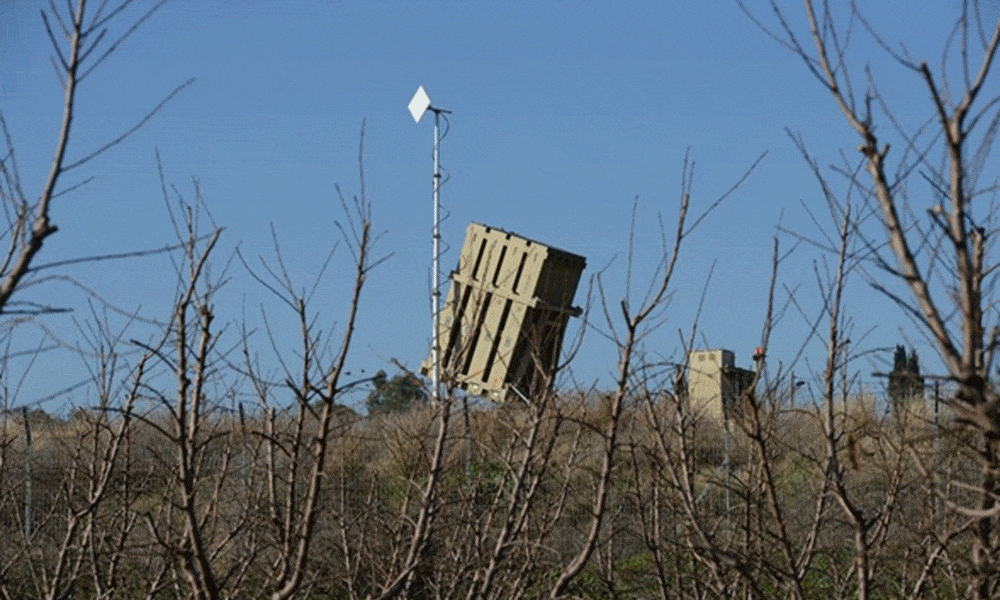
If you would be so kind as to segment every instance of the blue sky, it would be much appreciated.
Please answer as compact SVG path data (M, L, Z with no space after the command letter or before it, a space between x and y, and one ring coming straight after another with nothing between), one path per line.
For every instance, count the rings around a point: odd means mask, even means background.
M650 360L679 360L680 332L688 335L704 291L697 345L733 349L743 367L760 338L770 273L771 246L777 223L811 238L821 235L804 207L812 208L826 225L823 196L784 129L800 133L823 166L854 154L857 142L831 100L794 55L773 42L731 2L593 2L368 1L315 2L172 0L83 85L70 155L81 156L131 126L179 84L197 78L137 133L66 180L95 179L57 202L53 217L60 230L43 251L45 260L153 247L173 241L159 187L155 154L158 149L168 179L190 195L194 177L216 222L226 228L215 269L221 273L237 245L247 257L272 256L270 226L276 230L286 262L299 286L308 287L340 234L334 222L344 219L334 187L357 194L359 133L365 124L364 171L381 253L393 256L372 274L349 367L355 372L394 371L390 358L415 368L430 347L431 122L414 123L405 107L418 85L424 85L436 106L453 110L441 160L450 178L442 189L445 272L456 262L468 222L483 222L586 256L588 265L576 302L585 303L587 280L600 270L609 301L622 298L632 205L638 199L634 280L650 277L661 255L658 213L672 232L685 153L696 163L692 211L699 214L738 180L760 154L768 153L753 175L691 235L683 249L672 302L643 348ZM61 100L37 1L7 0L0 5L0 108L8 121L29 196L38 194L57 134ZM173 289L172 266L162 257L83 266L65 271L117 305L165 319ZM913 56L936 65L957 1L859 3L888 40L902 42ZM907 340L933 365L933 351L890 301L873 292L859 271L846 302L858 348L880 348ZM931 113L927 93L913 74L893 65L859 27L853 38L855 78L867 62L904 122L920 121ZM231 265L216 307L221 322L261 324L261 312L281 324L280 307L237 265ZM89 314L85 297L76 287L54 282L30 292L76 310L19 328L14 347L32 347L42 329L72 345ZM596 303L573 372L580 383L606 385L617 358ZM801 244L781 266L779 303L790 290L813 319L820 308L813 267L825 255ZM32 401L87 375L81 359L63 351L36 362L17 403ZM313 303L325 330L339 331L349 293L349 255L341 247ZM791 366L810 330L806 320L791 308L775 330L770 359ZM794 368L799 375L822 367L823 347L811 342ZM807 33L800 3L788 2L787 10L800 35ZM768 5L750 0L748 6L773 25ZM886 364L863 359L855 365L863 375ZM67 397L71 403L88 403L82 389ZM261 359L269 360L270 345L259 339ZM235 344L240 332L235 324L226 333ZM795 239L782 236L782 249L792 249Z

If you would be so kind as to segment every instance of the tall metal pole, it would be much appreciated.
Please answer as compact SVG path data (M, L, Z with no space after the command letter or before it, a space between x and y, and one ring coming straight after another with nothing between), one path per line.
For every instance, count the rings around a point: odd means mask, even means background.
M439 151L440 141L440 110L431 107L435 115L433 160L434 164L433 187L433 218L432 261L433 279L432 302L433 322L432 353L432 399L435 404L440 401L440 380L441 372L440 355L441 351L440 342L440 274L439 263L440 231L439 227L440 221L440 155Z
M430 99L423 87L419 86L408 106L409 111L417 124L428 110L433 111L435 116L433 160L434 164L433 185L433 204L432 265L433 274L432 281L432 328L432 345L431 392L432 400L435 404L440 401L441 365L440 316L440 269L439 265L440 251L440 186L441 182L440 163L440 121L441 113L450 113L450 111L433 107Z
M791 383L790 388L790 401L789 399L790 408L795 408L795 394L797 386L794 371L793 369L790 374L790 379Z
M25 533L26 537L31 538L33 531L32 504L32 482L33 476L32 467L33 455L31 426L28 409L25 405L22 409L26 445L25 468L26 479L25 482L25 499L24 522Z

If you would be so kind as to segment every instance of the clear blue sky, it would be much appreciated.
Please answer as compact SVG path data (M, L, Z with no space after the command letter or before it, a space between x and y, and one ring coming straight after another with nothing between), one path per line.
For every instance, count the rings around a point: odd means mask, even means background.
M800 132L823 166L854 156L857 141L829 98L797 58L764 35L732 2L572 2L388 1L302 2L172 0L138 31L82 88L70 156L81 156L132 125L176 86L193 76L196 80L135 135L66 179L67 184L93 175L94 181L58 201L53 213L60 232L45 246L43 260L147 248L173 241L158 183L154 151L159 150L168 179L190 195L194 176L216 221L227 228L214 267L221 272L237 244L247 256L272 257L270 227L273 223L294 279L306 288L340 234L334 222L343 219L334 184L350 195L358 192L357 146L365 122L365 175L381 252L394 255L373 273L366 292L350 369L371 374L396 359L415 369L428 351L430 334L431 122L414 123L405 108L418 85L424 85L436 105L453 111L441 158L450 178L442 190L445 272L456 262L468 222L485 222L585 256L589 264L576 303L585 303L588 278L603 269L606 295L615 304L623 296L631 207L639 197L634 281L648 280L660 258L659 212L672 232L685 153L696 163L692 212L699 213L730 187L763 151L769 153L752 177L697 229L684 246L671 304L644 345L649 360L680 360L680 330L688 335L712 265L696 345L734 349L741 367L759 342L770 274L771 245L777 223L811 237L821 236L802 204L830 225L820 190L784 130ZM46 2L4 0L0 5L0 107L10 126L27 194L38 195L56 138L61 99L39 10ZM165 320L173 288L172 266L163 257L85 266L65 271L119 306ZM935 65L958 0L906 2L859 3L890 41L904 43L911 55ZM933 351L890 301L873 292L858 271L846 307L853 320L852 338L859 349L885 347L908 339L931 365ZM887 61L860 27L854 31L854 68L870 61L881 86L904 121L929 116L929 98L914 75ZM261 307L281 329L280 307L235 264L216 305L221 322L261 324ZM13 349L35 345L40 326L70 344L89 315L85 296L74 287L54 281L31 293L76 311L20 328ZM578 382L606 384L617 359L597 304L573 371ZM813 264L832 258L801 244L781 267L778 302L791 290L813 320L819 308ZM64 351L38 360L17 403L31 401L87 375L81 360ZM323 329L339 332L348 296L349 255L341 248L314 301ZM790 307L773 336L770 360L789 366L809 333L807 321ZM823 347L812 342L794 370L822 369ZM800 36L806 34L800 2L784 3ZM750 0L747 4L773 26L769 6ZM855 364L864 377L884 364L865 359ZM270 347L258 331L257 350L269 361ZM86 390L69 395L70 402L88 403ZM235 324L225 334L235 345L240 333ZM782 235L782 249L791 250L795 239Z

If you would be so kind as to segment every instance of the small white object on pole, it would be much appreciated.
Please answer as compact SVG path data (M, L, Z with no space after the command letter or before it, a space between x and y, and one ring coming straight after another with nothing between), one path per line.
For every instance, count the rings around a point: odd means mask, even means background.
M416 123L419 123L423 115L431 105L430 99L423 87L419 85L418 89L409 103L408 108Z

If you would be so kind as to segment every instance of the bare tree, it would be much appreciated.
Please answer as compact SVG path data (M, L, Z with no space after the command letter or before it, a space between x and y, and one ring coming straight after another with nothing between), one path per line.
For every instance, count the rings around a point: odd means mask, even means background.
M54 301L40 302L19 299L22 290L63 276L53 276L54 269L74 263L145 254L141 252L78 258L52 263L40 263L41 250L48 238L57 232L54 215L57 198L88 183L92 178L66 179L95 158L118 145L144 125L191 81L185 82L168 93L160 103L144 115L138 115L134 125L100 145L73 156L70 151L82 84L166 3L162 0L138 8L133 0L91 6L84 0L58 5L53 1L41 10L41 20L51 44L52 64L63 96L61 120L48 173L42 182L21 180L16 143L4 114L0 111L3 151L0 155L0 203L5 214L7 246L0 257L0 313L12 316L4 327L6 336L19 323L39 315L67 310ZM54 548L39 548L44 532L25 527L23 545L10 540L14 551L0 568L7 574L23 558L34 579L34 592L40 597L58 598L74 592L89 574L94 594L101 596L118 576L124 538L100 531L107 498L120 492L134 499L134 491L117 490L123 453L127 452L130 423L128 414L136 398L136 387L117 388L122 365L115 363L117 341L99 325L89 340L99 347L90 349L97 368L92 377L100 407L89 415L88 427L79 426L76 440L66 446L67 457L57 465L46 465L63 487L44 499L50 507L38 522L59 535ZM5 576L0 593L7 595L25 594L28 588L9 585ZM4 398L5 422L15 400L16 388L8 388ZM126 511L117 525L127 531L134 525ZM11 480L4 477L2 497L7 497ZM8 348L4 356L5 370L13 353ZM4 459L11 438L3 437ZM33 509L29 501L23 506L26 516ZM38 196L31 196L30 188L38 186ZM112 389L124 397L113 399ZM52 348L41 345L38 354ZM31 486L30 474L23 485Z
M582 571L599 545L610 510L607 504L614 473L621 463L619 441L622 414L627 402L637 397L637 384L642 381L642 364L635 362L641 351L641 342L657 325L657 319L665 310L669 300L673 276L684 240L702 220L736 190L763 158L762 154L733 187L705 209L691 225L687 222L694 165L685 159L682 171L681 196L672 243L668 248L665 241L661 260L654 279L637 307L631 306L634 299L629 296L631 281L626 282L626 295L613 308L602 291L602 305L608 329L616 344L618 354L615 388L607 397L607 420L601 433L602 445L599 470L594 482L589 522L575 555L562 568L549 594L552 599L565 595L573 581ZM627 268L631 270L632 239ZM620 326L616 315L620 312Z
M915 60L885 41L852 3L846 22L836 20L837 6L805 0L806 42L802 42L786 12L772 1L779 26L766 32L801 58L812 75L826 89L851 129L858 135L864 180L855 170L842 171L848 188L873 204L881 220L882 232L865 234L877 268L903 285L905 293L881 279L872 282L925 330L958 388L951 403L959 419L979 431L982 466L977 507L966 507L965 512L976 517L968 595L978 598L993 597L997 589L998 450L996 441L1000 432L1000 398L992 375L998 340L994 274L996 262L990 253L996 215L992 200L993 188L980 182L998 124L996 109L999 98L985 91L1000 41L1000 24L984 23L977 2L962 2L936 75L924 60ZM928 91L927 122L910 131L893 115L891 90L881 89L871 71L865 72L862 97L847 62L849 31L859 23L902 69L910 72ZM920 178L928 189L922 207L915 205ZM891 154L888 137L900 141Z
M79 158L67 155L78 104L79 86L99 67L167 1L159 0L117 32L110 28L126 14L134 0L127 0L111 5L103 1L96 9L88 10L87 0L77 0L75 7L70 3L60 9L55 2L40 13L53 50L52 60L63 94L62 118L50 168L37 199L29 199L19 173L15 143L0 111L0 128L4 135L5 152L0 159L0 198L6 218L8 246L0 259L0 311L9 314L39 314L56 310L56 306L15 301L14 295L27 284L36 284L45 279L42 270L66 263L39 265L37 257L47 239L58 231L53 219L53 202L59 196L86 184L90 178L65 186L63 180L67 175L119 144L149 121L174 96L194 80L188 81L175 88L155 107L136 122L131 128L99 147L88 150ZM81 258L71 262L95 259Z
M265 579L272 600L282 600L296 596L306 586L311 555L318 536L317 529L324 503L329 500L329 449L348 423L340 418L345 409L340 403L342 396L359 382L346 381L345 366L354 336L363 287L371 271L388 257L372 258L372 252L378 236L372 231L371 205L364 194L363 148L364 134L362 130L358 158L362 192L349 201L338 191L347 221L339 225L353 260L354 276L349 292L349 308L338 347L331 353L327 351L329 343L309 308L316 286L309 292L299 291L284 265L276 242L277 269L263 264L271 279L264 279L251 270L254 277L293 311L299 327L301 346L296 367L282 359L284 378L277 386L261 374L251 358L249 348L245 346L246 368L261 409L265 411L264 428L253 432L263 441L266 460L264 479L266 487L265 510L270 516L274 547L266 554L272 563ZM282 387L294 397L294 412L287 427L276 426L273 394Z

